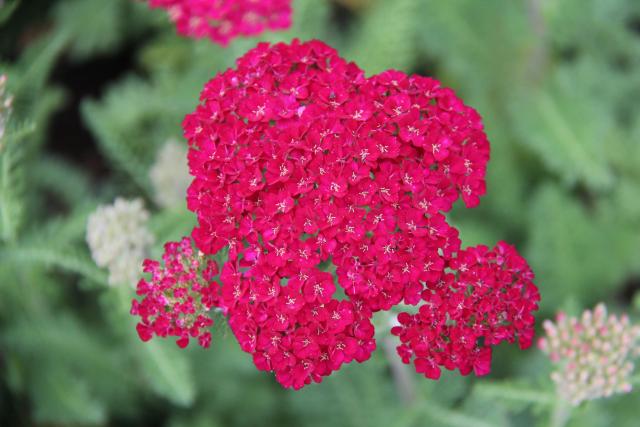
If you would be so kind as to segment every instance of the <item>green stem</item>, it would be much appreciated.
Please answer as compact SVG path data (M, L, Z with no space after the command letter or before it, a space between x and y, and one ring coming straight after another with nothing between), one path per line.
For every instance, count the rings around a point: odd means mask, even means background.
M386 356L390 365L392 376L400 399L405 405L410 405L416 400L416 395L415 386L413 382L413 374L396 354L394 342L394 337L390 335L387 335L382 338L382 346Z
M551 415L549 427L564 427L571 418L572 408L564 399L558 397L556 400L553 411Z
M549 55L547 43L547 28L542 9L543 7L541 0L528 0L527 5L527 15L530 27L534 37L533 48L529 57L526 71L530 79L534 81L538 81L542 78L543 74L549 63Z
M54 248L49 248L41 244L40 246L16 247L5 251L1 251L0 255L16 264L20 263L25 264L40 264L45 266L56 267L82 276L104 286L108 286L107 275L82 251L71 249L65 250Z

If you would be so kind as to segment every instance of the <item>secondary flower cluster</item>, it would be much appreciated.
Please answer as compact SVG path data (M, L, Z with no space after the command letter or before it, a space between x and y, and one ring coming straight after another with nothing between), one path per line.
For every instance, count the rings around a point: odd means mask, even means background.
M291 44L260 44L237 61L237 67L216 76L204 87L197 110L186 117L182 127L190 143L189 164L194 179L187 193L188 208L197 214L198 225L191 234L198 248L208 257L227 247L229 256L221 269L218 298L214 303L225 315L243 350L252 354L257 368L274 372L282 386L298 388L320 379L351 360L365 361L375 348L372 314L401 304L420 305L420 315L400 315L401 326L393 331L402 338L399 353L407 364L413 360L418 371L435 379L440 366L481 375L489 372L490 348L501 341L519 339L521 347L529 346L533 333L533 315L539 297L526 262L510 246L501 243L491 251L484 247L462 250L457 230L448 224L445 215L460 196L468 208L476 205L485 191L485 170L490 150L479 115L434 79L390 71L368 78L355 64L344 61L334 49L318 41Z
M600 304L592 311L586 310L580 318L568 317L563 313L558 314L555 324L548 320L543 323L547 336L539 341L539 347L550 356L552 362L558 365L558 369L551 376L561 396L577 406L583 401L606 397L616 393L625 393L631 391L630 377L634 367L631 359L640 355L640 326L631 325L626 315L619 318L613 315L608 316L605 304Z
M201 346L208 347L211 341L211 333L204 329L213 325L213 320L207 315L217 298L217 287L211 284L218 273L218 267L214 260L204 259L203 253L194 251L191 240L185 237L179 242L170 242L165 244L165 252L162 259L164 265L157 261L145 260L144 265L144 272L151 274L151 281L141 279L137 286L137 295L145 296L140 303L134 300L130 314L140 316L141 321L136 327L141 340L148 341L154 334L161 337L173 336L178 337L177 344L183 348L188 345L190 337L196 338Z
M150 7L167 9L171 20L175 22L178 32L182 35L199 38L208 38L220 44L225 45L235 37L256 35L267 29L272 30L287 29L291 24L291 0L149 0Z
M442 275L438 282L422 291L421 297L424 301L417 314L402 313L397 317L400 325L392 328L392 334L399 336L402 343L397 350L406 364L413 359L417 370L428 378L436 379L440 377L440 365L450 369L459 369L464 376L473 370L477 376L490 373L491 346L503 341L514 342L518 337L520 348L527 348L532 344L534 319L531 312L535 310L538 297L537 289L532 283L533 275L525 260L519 256L513 247L501 241L491 252L484 246L460 251L455 259L450 261L449 267L453 272ZM483 341L483 345L478 345L478 341Z
M88 218L86 239L93 258L97 265L101 267L107 267L109 271L109 285L126 284L135 285L141 272L141 263L148 254L149 249L154 239L147 226L149 215L140 199L128 200L117 198L113 204L100 206Z
M152 184L154 192L154 198L157 204L163 207L168 208L178 206L183 206L186 202L186 192L191 180L186 159L187 153L187 149L186 145L180 144L174 140L168 140L158 152L156 159L149 172L150 180Z
M4 136L6 129L6 125L11 112L12 105L13 101L13 97L6 94L6 86L7 78L3 73L0 77L0 142Z

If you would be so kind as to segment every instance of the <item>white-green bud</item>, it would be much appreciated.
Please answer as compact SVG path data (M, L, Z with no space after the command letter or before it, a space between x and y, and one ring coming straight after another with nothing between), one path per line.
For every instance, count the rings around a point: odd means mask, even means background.
M158 152L155 162L150 170L150 178L154 192L154 199L159 206L167 208L177 206L182 206L186 204L186 191L191 181L191 177L189 173L187 159L187 148L185 144L180 144L174 140L169 140Z
M113 204L100 206L88 218L86 239L93 258L97 265L109 269L109 285L124 284L135 286L142 272L142 263L149 251L154 239L147 226L149 215L141 199L127 200L118 197Z

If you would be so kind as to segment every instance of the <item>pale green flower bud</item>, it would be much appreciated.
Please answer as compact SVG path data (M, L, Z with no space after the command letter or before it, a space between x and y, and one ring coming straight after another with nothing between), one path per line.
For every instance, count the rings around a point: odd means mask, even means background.
M185 144L180 144L174 140L169 140L158 152L155 162L150 170L150 178L154 191L154 198L159 206L167 208L177 206L182 206L186 204L186 191L191 181L191 177L189 173L187 161L187 148Z
M142 271L142 262L148 255L149 249L154 240L147 226L149 215L140 199L127 200L118 197L112 205L103 205L90 215L88 221L86 239L93 258L98 266L107 268L109 272L109 284L113 285L126 283L134 287Z

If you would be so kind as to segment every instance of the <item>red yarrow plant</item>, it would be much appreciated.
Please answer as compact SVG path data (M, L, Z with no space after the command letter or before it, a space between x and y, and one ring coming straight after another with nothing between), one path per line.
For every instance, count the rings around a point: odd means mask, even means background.
M255 36L266 30L279 30L288 28L291 24L291 0L148 0L150 7L166 9L171 20L175 23L178 33L185 36L197 38L208 38L221 45L226 45L233 39L240 36Z
M151 262L154 278L141 281L137 290L143 301L134 303L134 314L141 314L140 337L176 335L182 347L190 337L201 337L208 311L214 307L224 314L243 351L252 354L257 369L274 372L281 385L298 389L313 381L317 382L346 363L367 361L375 347L373 313L415 305L414 313L401 312L391 333L399 337L398 356L428 378L438 379L442 367L480 375L489 373L493 344L518 341L522 349L531 346L539 294L529 266L513 247L501 242L493 249L483 246L462 249L458 231L448 223L445 215L460 197L467 207L475 207L485 192L485 173L490 149L479 114L434 79L390 70L368 78L357 65L341 59L335 50L320 41L260 44L237 61L237 65L207 82L196 110L184 119L184 134L189 142L189 166L194 179L187 192L188 208L197 214L198 224L190 236L205 259L228 252L217 279L213 265L202 279L186 280L182 269L168 267L159 275L160 266ZM172 260L177 246L169 245L165 256Z

